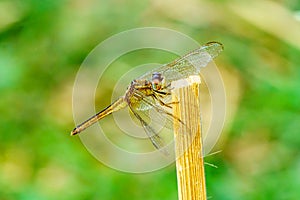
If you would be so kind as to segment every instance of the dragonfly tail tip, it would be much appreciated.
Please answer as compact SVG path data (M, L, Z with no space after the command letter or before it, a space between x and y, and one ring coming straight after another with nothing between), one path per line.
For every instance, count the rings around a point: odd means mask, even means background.
M78 134L80 131L76 128L74 128L71 132L70 136L71 135L72 136Z

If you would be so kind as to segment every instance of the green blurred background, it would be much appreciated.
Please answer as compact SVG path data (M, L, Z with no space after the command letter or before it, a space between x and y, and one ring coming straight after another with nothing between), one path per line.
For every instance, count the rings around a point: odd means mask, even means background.
M300 138L299 134L300 114L299 102L300 98L300 1L294 0L260 1L202 1L190 0L184 1L174 0L132 1L118 0L108 1L86 0L26 0L9 0L0 2L0 142L0 200L24 199L177 199L176 167L172 165L159 171L145 174L127 174L113 170L100 163L85 150L78 137L70 137L69 133L74 126L72 115L72 87L77 71L87 54L99 43L112 35L131 28L150 26L156 26L174 29L190 36L201 43L212 41L218 41L224 44L225 50L216 60L224 80L227 94L227 119L224 131L216 149L223 152L206 158L207 162L214 164L219 168L206 167L207 194L213 199L298 199L300 195ZM111 90L103 88L102 97L110 94ZM103 108L109 101L103 102L99 100L97 106ZM121 61L128 66L133 65L129 59ZM143 63L143 59L139 56L133 59Z

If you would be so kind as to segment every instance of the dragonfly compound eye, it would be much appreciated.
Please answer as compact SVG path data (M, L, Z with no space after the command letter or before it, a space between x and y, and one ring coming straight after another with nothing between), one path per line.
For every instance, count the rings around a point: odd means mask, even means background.
M152 80L155 81L153 80L158 80L160 83L163 79L163 78L161 74L157 72L154 72L152 75Z

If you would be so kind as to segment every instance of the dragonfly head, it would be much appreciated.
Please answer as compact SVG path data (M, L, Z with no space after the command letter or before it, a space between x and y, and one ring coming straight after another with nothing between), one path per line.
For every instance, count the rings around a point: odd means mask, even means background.
M160 73L156 72L155 71L152 75L152 88L156 90L160 90L162 88L162 84L163 80L164 79Z

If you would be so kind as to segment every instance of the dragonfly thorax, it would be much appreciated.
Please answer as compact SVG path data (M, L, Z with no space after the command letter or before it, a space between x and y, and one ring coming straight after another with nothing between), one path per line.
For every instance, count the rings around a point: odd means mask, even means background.
M133 80L130 85L126 92L127 96L129 96L137 92L138 91L142 92L142 93L146 94L150 92L150 90L152 90L151 82L146 80Z

